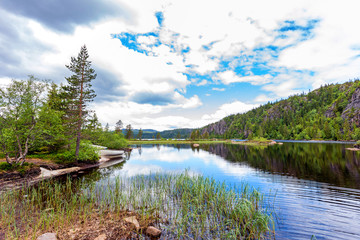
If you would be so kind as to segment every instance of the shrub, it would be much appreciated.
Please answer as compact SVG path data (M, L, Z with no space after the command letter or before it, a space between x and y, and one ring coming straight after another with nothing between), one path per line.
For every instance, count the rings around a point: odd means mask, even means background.
M18 172L23 175L30 169L34 166L34 165L35 164L31 163L24 162L23 165L15 164L12 165L6 162L0 162L0 171L6 171L6 172L10 171L14 171Z
M113 133L109 132L103 132L99 138L98 142L95 142L98 144L102 146L104 146L110 149L121 149L127 146L128 144L127 140L124 138L122 134Z
M78 161L81 162L89 162L94 163L98 161L100 156L99 154L99 150L91 145L89 141L85 141L80 144L80 148L78 157ZM56 157L55 161L58 163L71 163L75 162L75 153L76 149L75 148L75 144L73 144L71 149L57 154Z

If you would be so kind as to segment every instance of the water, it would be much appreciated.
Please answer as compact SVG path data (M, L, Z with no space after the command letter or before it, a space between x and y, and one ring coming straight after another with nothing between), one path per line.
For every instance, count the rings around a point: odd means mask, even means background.
M308 143L286 142L282 145L276 145L265 147L220 144L212 145L203 145L198 148L193 148L189 145L143 145L133 150L129 159L125 163L111 167L97 170L103 180L107 178L111 179L119 175L132 176L157 172L182 172L186 169L193 173L215 178L220 181L224 181L229 185L238 185L242 182L247 182L252 186L259 189L268 199L276 213L276 239L310 239L314 236L318 239L360 239L360 152L352 152L344 149L352 145L328 143Z

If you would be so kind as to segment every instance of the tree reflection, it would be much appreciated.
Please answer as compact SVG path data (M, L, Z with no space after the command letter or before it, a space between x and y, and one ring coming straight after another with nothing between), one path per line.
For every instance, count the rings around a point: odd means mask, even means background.
M356 188L360 189L360 153L345 150L346 146L341 144L307 143L285 143L282 145L276 145L264 147L225 144L209 145L202 145L201 148L232 162L245 162L256 168L269 172L294 176L298 178L313 180L331 183L340 186Z

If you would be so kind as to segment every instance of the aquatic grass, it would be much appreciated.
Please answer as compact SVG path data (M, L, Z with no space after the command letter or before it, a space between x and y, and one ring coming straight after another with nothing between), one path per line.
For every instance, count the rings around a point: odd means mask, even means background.
M0 195L0 234L5 231L6 239L31 239L46 231L63 232L64 228L68 230L79 222L86 223L93 221L94 213L100 224L109 221L109 212L112 217L124 215L124 212L136 212L141 226L154 225L162 228L165 238L198 239L261 239L270 238L274 235L272 215L262 208L263 204L262 194L245 184L239 187L229 187L224 183L200 176L191 176L188 171L181 174L156 174L144 176L142 175L129 178L121 177L94 182L89 184L84 181L74 181L68 178L64 182L56 181L45 181L36 186L5 192Z

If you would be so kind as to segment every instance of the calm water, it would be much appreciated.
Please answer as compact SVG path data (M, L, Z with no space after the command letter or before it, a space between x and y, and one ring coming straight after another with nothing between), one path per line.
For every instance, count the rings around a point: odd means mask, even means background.
M203 145L197 150L188 145L162 145L158 146L144 145L133 150L128 160L124 163L97 170L96 176L100 179L113 178L119 175L133 176L139 174L148 174L156 172L182 172L186 169L197 174L212 177L220 181L224 181L230 185L238 184L245 182L258 189L273 201L273 207L276 213L276 239L311 239L313 234L318 239L360 239L360 153L344 150L350 145L327 143L297 143L287 142L282 145L259 147L220 144L212 145Z

